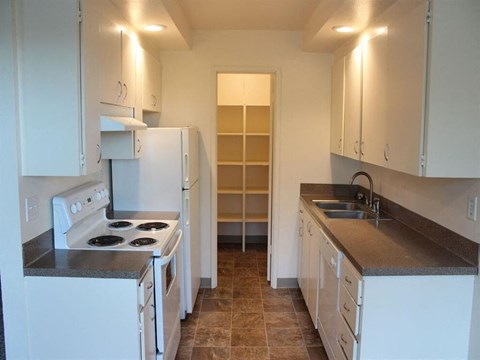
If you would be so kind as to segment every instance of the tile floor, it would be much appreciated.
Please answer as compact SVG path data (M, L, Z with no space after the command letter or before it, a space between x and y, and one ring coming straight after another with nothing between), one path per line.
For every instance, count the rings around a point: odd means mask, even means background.
M328 360L318 333L314 328L301 293L299 289L272 289L266 279L267 259L266 245L248 245L245 253L241 252L240 245L219 245L218 254L218 287L214 289L201 289L197 298L194 310L181 324L182 336L179 349L176 356L176 360L218 359L247 360L251 359Z

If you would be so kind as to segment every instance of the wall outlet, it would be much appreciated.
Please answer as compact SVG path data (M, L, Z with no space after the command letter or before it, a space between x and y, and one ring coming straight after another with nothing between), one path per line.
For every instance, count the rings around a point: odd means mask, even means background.
M25 201L26 221L29 222L38 218L39 216L38 200L38 196L34 195L25 199Z
M473 221L476 221L477 219L477 207L478 197L476 196L471 196L469 197L467 213L467 218Z

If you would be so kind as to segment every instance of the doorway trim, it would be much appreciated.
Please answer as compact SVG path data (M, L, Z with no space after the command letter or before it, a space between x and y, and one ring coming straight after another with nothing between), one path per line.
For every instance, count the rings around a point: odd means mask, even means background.
M217 287L217 165L217 105L217 75L220 73L247 73L270 74L274 79L272 88L273 96L271 97L272 115L272 172L271 187L272 185L270 216L271 221L269 230L271 235L269 247L270 263L270 282L272 288L277 288L277 248L276 239L280 238L277 229L278 229L279 215L278 208L273 205L277 203L279 196L280 165L278 159L280 159L280 146L281 122L280 105L281 83L281 72L279 68L273 67L222 66L216 66L212 68L211 81L213 91L212 96L212 114L214 121L211 122L210 130L211 142L211 229L211 262L210 266L211 270L211 288Z

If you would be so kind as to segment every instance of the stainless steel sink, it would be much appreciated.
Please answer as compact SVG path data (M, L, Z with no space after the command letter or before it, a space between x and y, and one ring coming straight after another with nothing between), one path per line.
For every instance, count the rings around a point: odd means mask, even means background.
M329 211L324 211L325 216L329 218L338 219L376 219L376 215L372 213L366 211L358 210L327 210Z
M364 205L355 202L349 201L327 200L313 200L313 201L318 208L324 210L364 210Z

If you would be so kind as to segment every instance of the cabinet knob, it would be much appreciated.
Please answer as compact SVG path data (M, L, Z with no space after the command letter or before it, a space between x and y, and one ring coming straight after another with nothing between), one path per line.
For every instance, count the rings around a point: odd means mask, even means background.
M350 312L350 310L346 305L346 303L344 303L343 306L344 310L348 312Z
M348 343L347 339L346 341L343 334L342 333L340 337L341 341L345 344L349 344Z
M349 276L345 276L344 278L345 282L346 282L351 285L352 283L352 281L347 277Z

